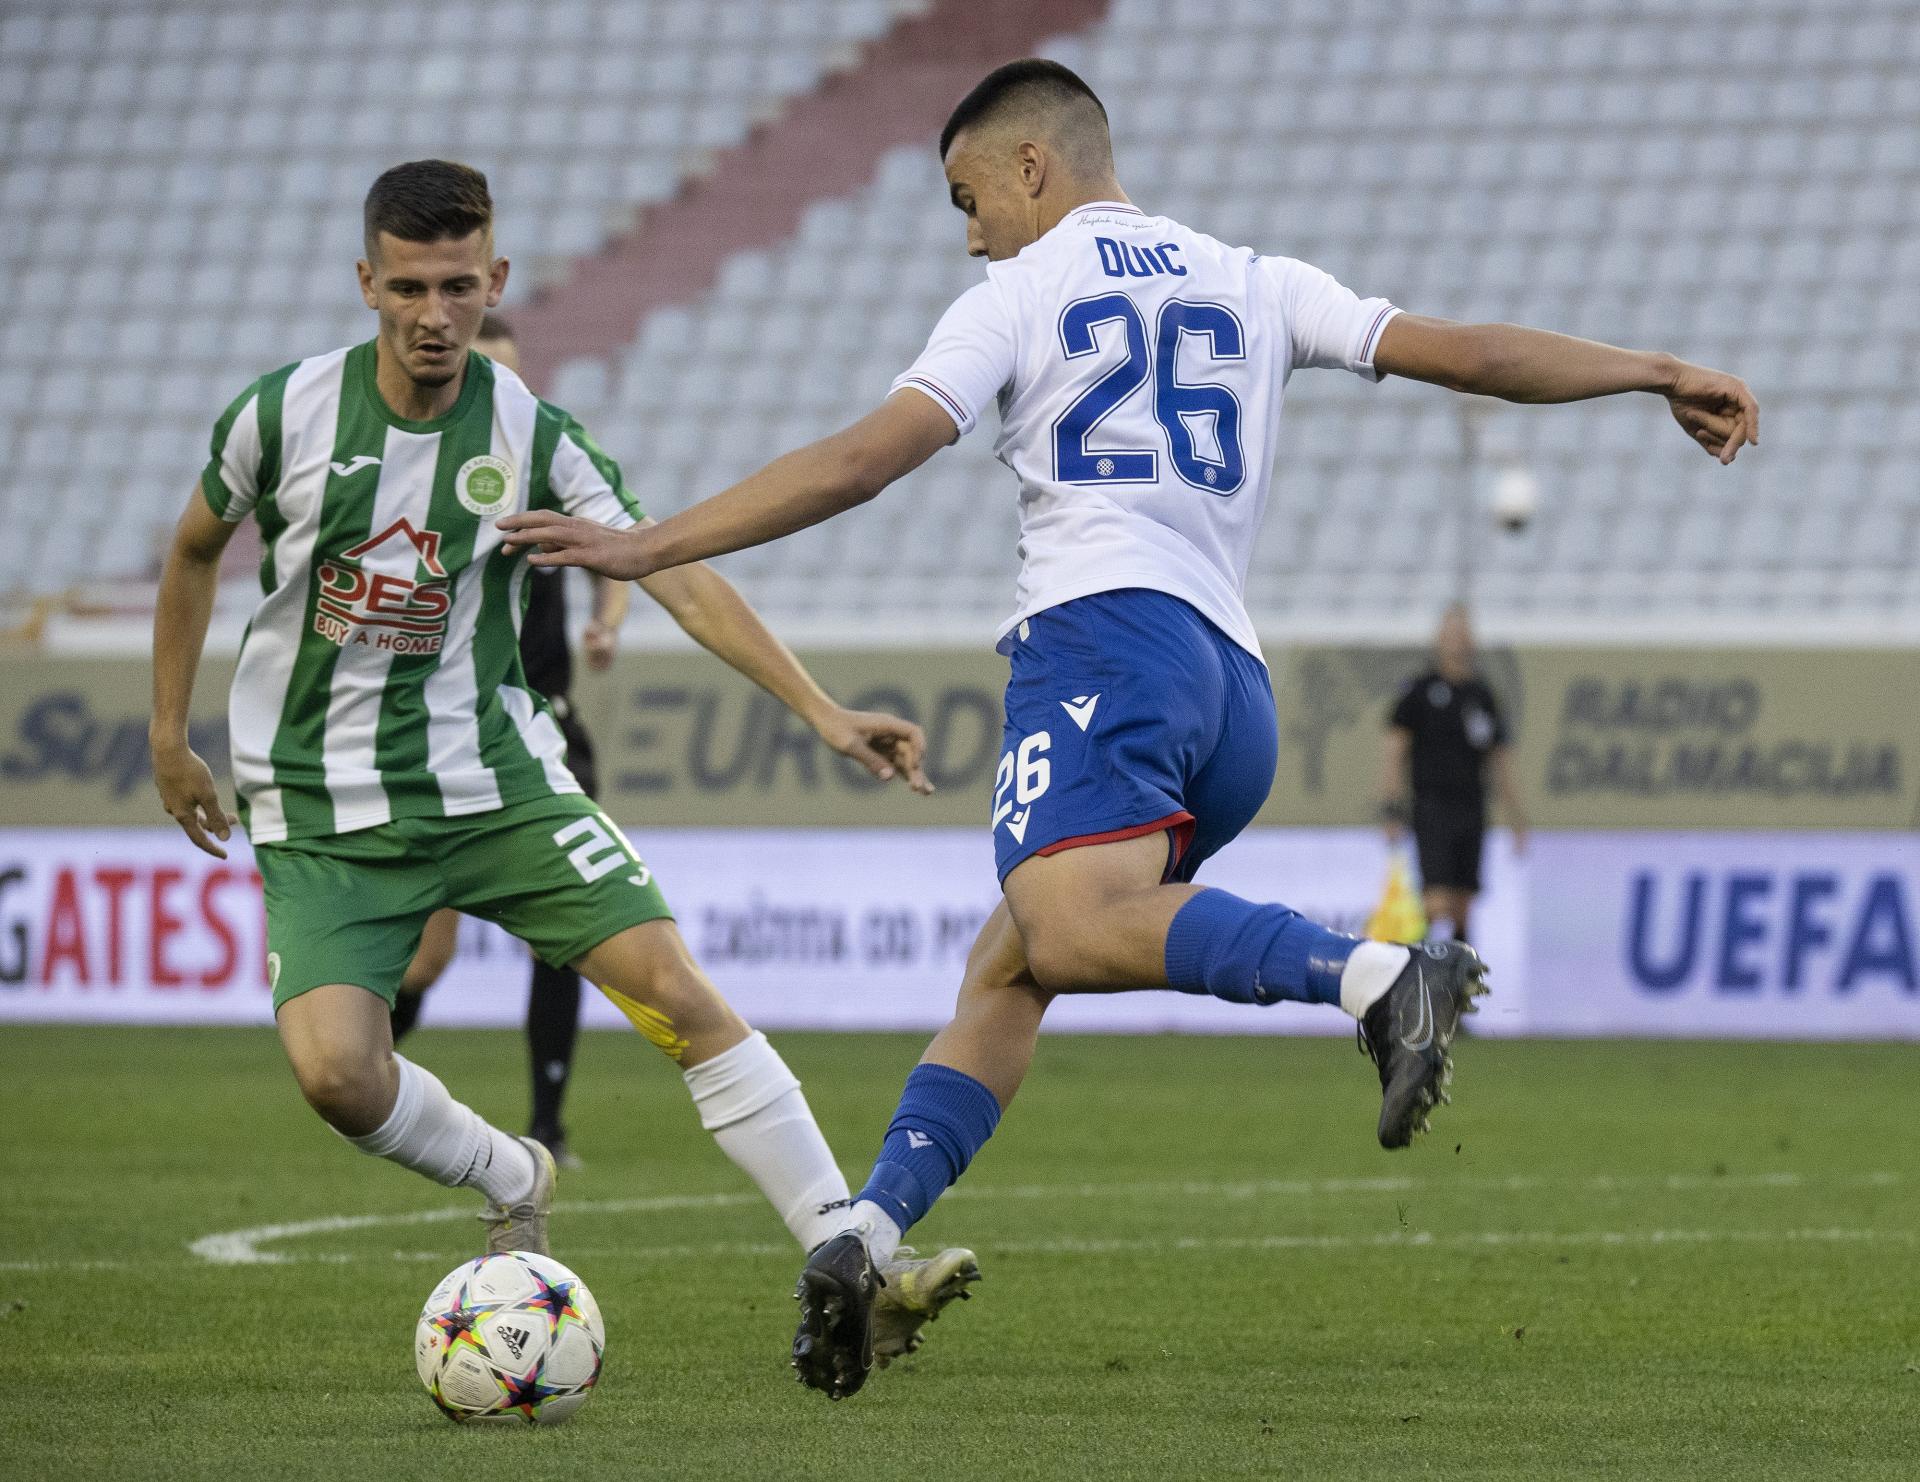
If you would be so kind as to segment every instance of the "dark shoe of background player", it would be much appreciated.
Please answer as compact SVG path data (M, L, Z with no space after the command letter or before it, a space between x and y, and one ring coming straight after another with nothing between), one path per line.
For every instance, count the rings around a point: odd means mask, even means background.
M584 1166L581 1159L571 1151L563 1128L554 1127L534 1127L529 1130L528 1136L545 1147L551 1155L557 1167L564 1171L577 1171Z

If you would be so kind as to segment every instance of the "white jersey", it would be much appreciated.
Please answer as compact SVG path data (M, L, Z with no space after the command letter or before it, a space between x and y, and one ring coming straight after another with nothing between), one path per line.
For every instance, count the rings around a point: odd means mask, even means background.
M998 398L1002 423L996 454L1020 478L1021 564L1016 607L1001 636L1038 611L1094 593L1134 586L1183 598L1256 656L1261 651L1243 600L1248 567L1267 500L1285 384L1297 367L1344 368L1374 381L1373 356L1382 331L1397 310L1384 299L1361 299L1327 274L1303 262L1238 248L1122 203L1084 205L1010 260L988 264L988 280L963 294L944 315L919 359L893 384L929 395L968 433L988 402Z

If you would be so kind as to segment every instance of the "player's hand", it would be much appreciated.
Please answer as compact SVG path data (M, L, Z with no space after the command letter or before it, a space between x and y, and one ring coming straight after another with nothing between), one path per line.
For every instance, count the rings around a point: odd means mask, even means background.
M223 861L228 853L209 834L225 842L239 819L222 807L212 774L206 763L186 745L153 748L153 776L164 807L198 848Z
M1741 446L1759 444L1759 408L1748 386L1737 377L1705 367L1677 361L1671 383L1666 392L1672 414L1683 430L1723 465L1731 464Z
M929 796L935 789L922 770L926 749L925 736L919 725L885 713L853 711L837 707L816 723L815 730L831 749L860 763L875 777L886 782L899 773L913 792Z
M595 671L604 671L611 666L618 647L618 631L596 618L589 622L583 634L582 651L589 668Z
M618 580L637 580L653 574L659 568L651 562L646 526L618 532L600 523L547 510L532 510L501 518L497 526L507 534L502 546L506 551L530 550L529 564L546 567L578 566Z

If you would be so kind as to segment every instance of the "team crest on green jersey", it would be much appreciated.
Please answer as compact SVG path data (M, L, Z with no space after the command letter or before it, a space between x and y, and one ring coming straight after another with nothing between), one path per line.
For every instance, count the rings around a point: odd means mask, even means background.
M512 498L514 477L513 466L504 459L491 455L478 455L468 460L459 468L454 481L455 496L462 507L483 519L490 519L504 513Z
M447 571L439 557L440 535L433 530L420 531L403 517L375 535L321 563L313 627L319 635L340 646L367 646L405 654L438 654L444 642L451 603ZM395 541L410 549L415 563L412 577L365 569L364 559Z

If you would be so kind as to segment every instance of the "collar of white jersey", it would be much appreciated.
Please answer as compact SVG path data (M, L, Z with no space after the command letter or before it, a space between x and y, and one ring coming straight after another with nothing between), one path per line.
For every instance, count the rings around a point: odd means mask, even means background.
M1098 201L1084 204L1067 213L1062 221L1071 221L1088 213L1102 213L1145 217L1146 213L1130 203L1114 201Z
M1017 260L1038 249L1040 243L1045 242L1064 226L1081 223L1083 219L1098 215L1121 215L1145 219L1147 214L1129 203L1112 201L1098 201L1081 205L1068 212L1053 227L1015 254L1013 260ZM989 263L988 270L990 274L1001 264Z

